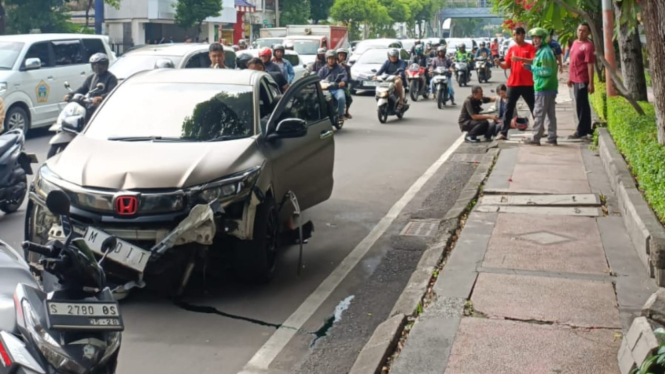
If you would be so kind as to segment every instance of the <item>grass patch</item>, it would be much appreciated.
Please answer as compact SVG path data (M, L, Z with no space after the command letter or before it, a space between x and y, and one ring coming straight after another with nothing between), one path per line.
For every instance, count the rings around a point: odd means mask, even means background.
M647 70L645 70L645 75L646 83L648 87L652 87L652 78L650 72Z

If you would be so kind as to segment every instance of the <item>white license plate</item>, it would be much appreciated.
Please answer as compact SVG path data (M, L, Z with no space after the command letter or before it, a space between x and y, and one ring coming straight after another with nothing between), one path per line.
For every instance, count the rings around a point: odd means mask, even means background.
M112 261L135 270L141 273L143 272L147 264L151 254L151 252L140 248L122 240L118 239L116 247L108 253L107 258ZM101 246L104 240L110 236L110 235L100 230L90 227L88 227L84 236L85 242L92 251L98 254L103 255Z
M363 86L377 87L379 84L379 82L371 81L364 81L363 84Z
M120 316L117 303L83 303L61 302L48 302L48 314L54 316L74 316L97 317L116 317Z

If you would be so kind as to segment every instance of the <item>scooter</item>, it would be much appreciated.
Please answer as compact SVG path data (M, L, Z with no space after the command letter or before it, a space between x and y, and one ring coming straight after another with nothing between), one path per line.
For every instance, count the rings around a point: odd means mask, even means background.
M64 243L52 240L46 246L24 241L22 249L40 255L40 264L43 268L41 288L33 276L29 266L14 249L0 240L0 299L14 302L0 304L0 374L44 374L66 373L89 374L95 373L111 374L115 373L124 325L119 307L106 283L106 278L102 265L106 257L117 245L116 239L111 237L102 244L104 254L99 261L81 239L73 239L71 229ZM53 214L60 216L64 223L69 222L70 200L64 192L56 189L47 196L46 205Z
M455 68L456 79L460 87L467 86L470 79L469 76L468 62L465 59L460 61L456 61L454 66Z
M95 88L84 95L78 93L73 95L58 117L57 121L49 130L57 133L49 142L50 146L47 156L47 159L63 151L66 147L86 125L92 112L90 109L92 105L92 101L91 96L98 92L103 91L106 86L102 83L98 83ZM77 125L78 131L73 131L62 125L64 120L74 118L80 123ZM69 83L65 81L64 85L72 94L73 92Z
M449 99L449 75L451 75L450 71L442 67L437 67L433 72L433 78L431 83L434 87L435 96L437 101L437 105L439 109L443 109Z
M426 69L418 64L414 63L409 66L406 73L407 84L409 88L410 96L414 102L418 100L418 96L422 96L424 98L428 98L427 86L426 77Z
M475 67L478 73L478 77L479 83L488 82L492 75L491 68L489 60L486 57L482 56L478 57L475 63Z
M18 210L22 204L28 192L28 184L27 175L32 175L32 171L31 164L37 163L36 155L24 153L24 134L20 129L11 130L4 134L0 135L0 210L7 214L12 213Z
M377 113L380 123L386 123L389 115L395 115L399 119L403 118L404 113L410 108L406 98L404 98L404 103L400 109L398 109L399 97L395 83L395 79L402 72L399 69L394 75L384 74L380 77L375 78L380 82L376 89L375 97L377 102Z
M326 80L321 80L321 87L325 98L329 108L329 113L331 113L331 120L333 125L337 130L341 130L344 124L344 119L339 116L338 111L337 105L337 100L330 91L330 89L334 89L338 87L336 83L332 83Z

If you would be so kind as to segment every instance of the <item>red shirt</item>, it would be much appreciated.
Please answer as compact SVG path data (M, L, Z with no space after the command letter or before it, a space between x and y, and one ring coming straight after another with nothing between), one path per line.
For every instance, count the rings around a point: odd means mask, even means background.
M572 45L570 52L569 80L575 83L590 83L590 79L588 71L588 64L595 63L595 49L594 44L590 41L583 42L576 40Z
M496 55L498 55L499 49L498 43L495 43L493 42L490 47L491 52L493 56Z
M524 63L519 61L513 61L510 59L514 56L530 59L535 59L536 50L533 45L525 42L522 46L518 45L517 44L509 48L508 52L506 53L505 60L509 62L511 66L511 72L507 84L508 87L525 86L534 86L534 83L532 73L524 67Z

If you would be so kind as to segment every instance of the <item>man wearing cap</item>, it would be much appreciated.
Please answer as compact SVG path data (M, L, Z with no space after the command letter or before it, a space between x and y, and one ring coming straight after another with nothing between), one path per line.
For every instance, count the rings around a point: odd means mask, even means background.
M334 50L328 50L325 55L327 65L321 68L318 72L319 78L323 81L327 81L331 84L328 89L333 96L337 99L338 108L338 120L340 124L343 124L346 107L346 98L344 89L348 83L348 76L345 68L338 64L338 58Z

